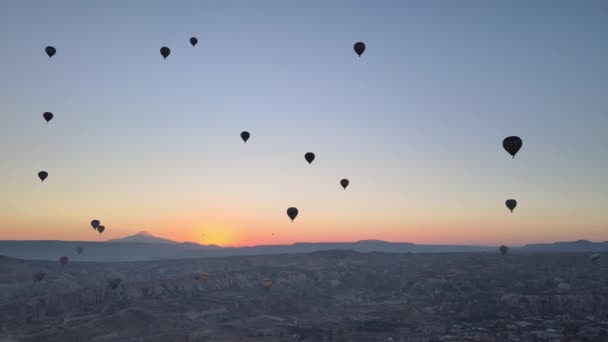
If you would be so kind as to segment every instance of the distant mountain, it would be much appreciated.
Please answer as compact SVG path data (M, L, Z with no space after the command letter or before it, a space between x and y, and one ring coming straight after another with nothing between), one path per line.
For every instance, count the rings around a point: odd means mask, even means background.
M109 240L105 242L124 242L147 243L154 243L173 244L177 244L179 243L168 239L157 237L145 231L141 231L133 235L122 238Z
M339 250L348 250L359 252L404 253L450 253L461 252L465 253L480 252L498 253L498 248L494 246L446 245L420 245L404 242L390 242L375 240L366 240L354 242L296 243L289 245L264 245L240 247L221 247L213 245L202 245L190 242L181 243L153 236L143 232L131 236L106 242L74 241L0 241L0 255L23 259L55 260L64 255L70 257L70 262L87 261L136 261L182 259L274 254L292 254ZM532 244L521 247L513 247L511 251L515 253L602 252L608 251L608 242L593 243L589 241L582 240L573 242L560 242L545 244ZM80 256L76 252L76 247L83 247L84 251Z
M579 241L567 242L541 243L539 244L529 244L517 249L518 251L525 252L604 252L608 251L608 241L602 242L593 242L586 240L577 240Z

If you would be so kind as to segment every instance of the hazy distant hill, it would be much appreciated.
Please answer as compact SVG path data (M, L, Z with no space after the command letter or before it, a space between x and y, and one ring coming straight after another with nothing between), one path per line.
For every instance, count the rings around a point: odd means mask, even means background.
M354 242L298 243L287 245L268 245L237 247L221 247L213 245L202 245L194 243L181 243L153 236L149 233L141 232L129 237L102 242L54 241L0 241L0 255L24 259L55 260L64 255L68 256L71 261L138 261L219 257L243 255L285 254L304 253L332 250L350 250L358 252L415 253L476 252L497 252L496 246L438 245L420 245L404 242L390 242L375 240L366 240ZM573 242L559 242L547 244L531 244L523 247L511 249L511 253L578 252L595 252L608 251L608 242L593 243L589 241L581 240ZM80 256L75 252L78 246L84 247L84 251Z
M536 244L530 244L526 245L519 249L520 251L525 252L599 252L608 251L608 242L593 242L586 240L577 240L579 241L567 242L544 243Z
M141 231L134 235L122 238L109 240L106 242L124 242L147 243L160 243L173 244L177 244L177 242L167 239L157 237L145 231Z

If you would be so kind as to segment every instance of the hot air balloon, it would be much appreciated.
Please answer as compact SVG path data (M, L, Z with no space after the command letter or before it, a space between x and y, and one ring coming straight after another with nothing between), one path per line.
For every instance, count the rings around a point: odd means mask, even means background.
M247 141L250 137L250 133L246 131L243 131L241 134L241 136L242 140L246 143Z
M47 46L45 49L46 54L50 57L48 58L50 58L56 54L56 49L52 46Z
M165 59L169 56L171 52L169 48L167 47L161 47L160 52L161 54L164 58Z
M521 138L520 138L516 136L509 136L503 140L503 148L514 158L522 146L523 142L522 142Z
M342 179L340 182L341 185L344 189L344 191L349 184L349 180L347 179Z
M517 201L514 199L509 199L505 201L505 204L510 211L513 212L513 211L517 205Z
M34 279L37 281L41 281L46 275L46 273L42 271L39 271L34 274Z
M263 287L267 290L269 290L272 286L272 280L267 278L265 278L262 283Z
M190 40L190 42L193 47L198 43L198 39L195 37L191 37Z
M359 58L362 55L366 48L365 44L362 42L356 42L353 47L354 51L358 54Z
M204 272L202 273L201 273L200 277L201 281L206 282L207 282L209 275L208 277L208 273Z
M90 222L92 223L90 223L94 230L96 230L99 226L100 225L100 221L96 219L95 219Z
M77 247L76 250L79 255L83 252L84 248L82 247Z
M110 287L114 290L120 285L121 281L121 279L119 278L113 278L108 281Z
M315 154L311 152L307 152L305 155L306 162L307 161L310 165L313 162L315 158Z
M47 123L53 119L53 113L49 112L44 112L43 114L43 118L45 119Z
M101 225L97 227L97 230L100 234L103 233L103 232L105 229L106 228L102 225Z
M48 173L45 171L41 171L38 173L38 177L42 180L40 181L44 181L48 176Z
M60 256L59 262L63 265L61 266L65 266L68 262L69 260L67 256L63 256L61 258Z
M600 258L600 254L598 253L594 253L596 254L593 254L589 257L590 261L595 262Z
M294 207L291 207L287 209L287 214L292 221L292 223L298 214L298 209Z
M500 253L504 256L507 254L508 248L507 246L503 245L502 244L499 248Z

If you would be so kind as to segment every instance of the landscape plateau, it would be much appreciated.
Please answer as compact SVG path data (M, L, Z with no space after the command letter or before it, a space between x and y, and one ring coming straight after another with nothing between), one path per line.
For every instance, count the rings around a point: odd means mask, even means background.
M91 249L102 248L87 246L79 256L73 247L81 242L50 242L55 249L62 245L70 260L65 266L54 260L30 260L0 257L0 341L286 341L602 341L608 339L608 265L600 259L591 262L588 254L606 246L585 241L544 245L544 251L535 245L521 247L503 256L493 247L444 246L444 252L412 252L426 247L412 244L397 244L410 250L382 252L393 245L377 241L369 242L365 252L353 250L367 242L344 244L343 249L331 249L300 252L298 243L289 254L246 255L264 253L251 247L238 252L239 248L231 248L228 252L236 255L164 260L133 261L82 261ZM160 240L146 232L112 242L96 242L110 247L127 243L123 248L139 245L140 251L180 245L170 240ZM205 246L199 246L198 253L210 253ZM39 271L46 275L41 281L34 278ZM265 279L273 281L270 288L262 286ZM274 246L288 252L290 246ZM223 248L215 246L211 250L219 253ZM3 240L1 252L10 243ZM583 245L591 250L580 251ZM462 252L449 251L460 248Z

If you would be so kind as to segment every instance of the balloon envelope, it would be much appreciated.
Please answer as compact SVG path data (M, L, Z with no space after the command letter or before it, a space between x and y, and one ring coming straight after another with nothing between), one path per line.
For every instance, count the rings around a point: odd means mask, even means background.
M38 173L38 177L42 180L40 181L44 181L48 176L48 173L45 171L41 171Z
M48 58L50 58L56 54L56 49L52 46L47 46L45 49L46 54L50 57Z
M100 225L100 221L96 219L95 219L90 222L92 223L90 223L93 228L93 229L97 229Z
M110 287L114 290L120 285L121 281L121 279L119 278L112 278L114 279L110 279L109 282Z
M306 162L307 161L310 165L313 162L315 158L315 154L311 152L307 152L305 155Z
M246 143L247 141L250 137L250 133L246 131L243 131L241 134L241 136L242 140Z
M169 48L167 47L161 47L160 52L161 54L164 58L165 59L169 56L171 52Z
M34 274L34 278L38 281L40 281L45 277L46 273L41 271L39 271Z
M190 42L193 47L198 43L198 39L195 37L191 37L190 40Z
M69 260L67 256L62 256L61 258L60 256L59 262L63 265L67 264Z
M287 214L292 221L297 217L298 213L298 209L294 207L291 207L287 209Z
M105 229L106 228L102 225L101 225L97 227L97 230L100 234L103 233L103 232Z
M349 184L349 180L347 179L342 179L340 182L341 185L345 190L346 188Z
M47 123L53 119L53 114L50 112L44 112L43 114L43 118L45 119Z
M508 248L507 246L503 245L502 244L499 248L500 253L504 256L505 255L507 254Z
M79 255L82 253L84 248L82 247L77 247L76 250Z
M523 144L523 142L520 137L514 136L509 136L503 140L503 148L514 158L515 156L521 148Z
M365 51L366 47L364 43L362 42L356 42L353 47L354 51L359 55L357 56L361 56L364 51Z
M510 211L513 212L513 211L517 205L517 201L513 199L509 199L505 201L505 204Z

